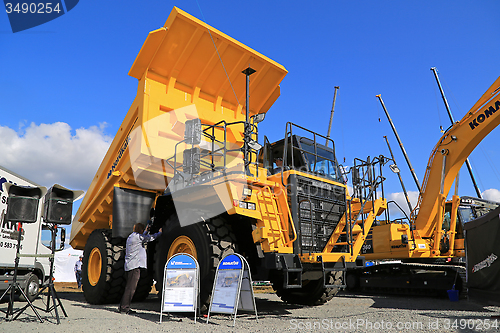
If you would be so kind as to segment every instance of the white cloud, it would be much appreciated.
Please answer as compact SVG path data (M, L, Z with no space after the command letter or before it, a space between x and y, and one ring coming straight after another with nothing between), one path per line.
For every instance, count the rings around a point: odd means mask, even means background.
M395 193L388 194L388 201L395 201L405 212L409 216L409 211L407 203L403 192L399 192ZM487 189L482 194L483 199L484 199L496 202L500 202L500 190L494 189ZM413 210L417 204L418 198L418 191L409 191L408 194ZM390 208L391 218L396 218L404 216L400 211L393 203L388 207Z
M487 189L489 190L485 190L482 194L483 199L484 199L496 202L500 202L500 191L496 189Z
M75 190L79 189L86 190L95 174L113 138L104 133L105 124L73 130L67 123L61 122L50 124L43 124L37 125L32 123L26 128L22 127L18 132L6 126L0 126L0 165L15 172L20 175L41 185L49 187L56 183Z
M392 193L388 195L388 201L394 201L398 204L400 208L404 210L408 217L410 217L410 213L408 205L405 197L403 192L395 192L397 193ZM418 191L408 191L408 196L413 210L418 202L419 193ZM390 205L391 218L399 217L400 216L404 216L399 208L398 208L393 204Z

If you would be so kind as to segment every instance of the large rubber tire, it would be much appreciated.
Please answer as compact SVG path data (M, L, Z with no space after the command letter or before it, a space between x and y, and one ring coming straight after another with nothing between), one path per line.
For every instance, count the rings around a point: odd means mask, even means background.
M119 303L123 294L126 283L126 275L124 269L124 264L125 250L124 241L120 239L113 239L111 230L105 229L99 229L92 232L87 241L84 251L84 255L82 267L82 282L84 297L91 304L100 304Z
M356 291L359 289L360 285L359 281L360 277L360 275L355 271L347 271L346 276L346 289L350 291Z
M34 274L29 274L25 288L23 290L24 292L27 296L30 301L32 303L35 299L40 287L39 278ZM19 296L20 301L26 301L26 300L22 294L21 292Z
M309 305L320 305L324 304L333 298L339 291L342 280L342 272L339 271L329 274L328 279L329 279L328 284L332 284L339 285L339 287L329 288L325 288L323 285L323 279L303 281L302 288L295 288L285 289L283 286L283 277L281 272L272 278L272 285L277 295L283 301L290 304Z
M198 262L200 270L200 303L201 311L207 311L210 300L210 296L217 267L221 259L228 254L237 252L237 247L236 240L230 225L225 222L223 218L217 217L204 222L198 223L181 228L176 221L171 219L170 222L177 226L162 234L158 241L155 256L155 278L157 282L156 288L160 293L162 290L164 268L170 253L170 256L177 253L187 253L195 257Z

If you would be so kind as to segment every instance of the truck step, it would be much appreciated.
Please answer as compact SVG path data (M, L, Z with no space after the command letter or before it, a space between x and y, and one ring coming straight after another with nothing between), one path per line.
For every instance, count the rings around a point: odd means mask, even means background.
M280 256L280 259L282 266L284 276L283 283L283 288L287 289L298 288L302 288L302 275L303 269L299 257L294 255L290 266L289 263L288 264L285 256Z
M327 288L342 288L342 289L346 288L346 278L345 280L347 270L347 266L344 255L341 258L341 262L339 263L326 263L321 260L322 269L323 273L323 279L324 287ZM327 275L332 272L336 272L341 270L342 274L342 283L341 285L335 284L327 284Z

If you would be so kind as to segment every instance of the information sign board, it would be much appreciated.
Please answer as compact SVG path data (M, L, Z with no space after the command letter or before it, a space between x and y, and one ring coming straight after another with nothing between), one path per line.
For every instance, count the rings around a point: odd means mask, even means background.
M165 266L164 273L162 299L160 322L161 324L163 312L194 312L196 322L196 312L198 305L199 277L199 268L196 259L190 255L182 253L172 256L167 262Z
M257 313L253 291L250 270L249 266L245 258L238 254L229 254L222 259L217 268L212 294L212 299L207 318L208 323L211 312L220 313L225 313L234 315L233 326L235 323L237 310L244 310L255 311L257 319Z

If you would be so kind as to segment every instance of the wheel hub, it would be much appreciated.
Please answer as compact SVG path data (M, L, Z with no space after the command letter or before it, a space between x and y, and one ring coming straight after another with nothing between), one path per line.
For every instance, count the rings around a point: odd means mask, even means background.
M169 249L168 253L167 258L170 258L174 255L178 253L185 253L189 254L195 258L195 259L199 259L197 257L197 253L196 248L192 240L187 236L182 235L176 238L172 243Z
M38 283L35 281L30 281L29 285L28 286L28 295L32 296L36 294L37 293L39 288L38 287Z
M93 286L97 285L101 275L102 260L100 250L96 247L94 248L93 248L89 256L89 259L87 265L87 270L89 283Z

